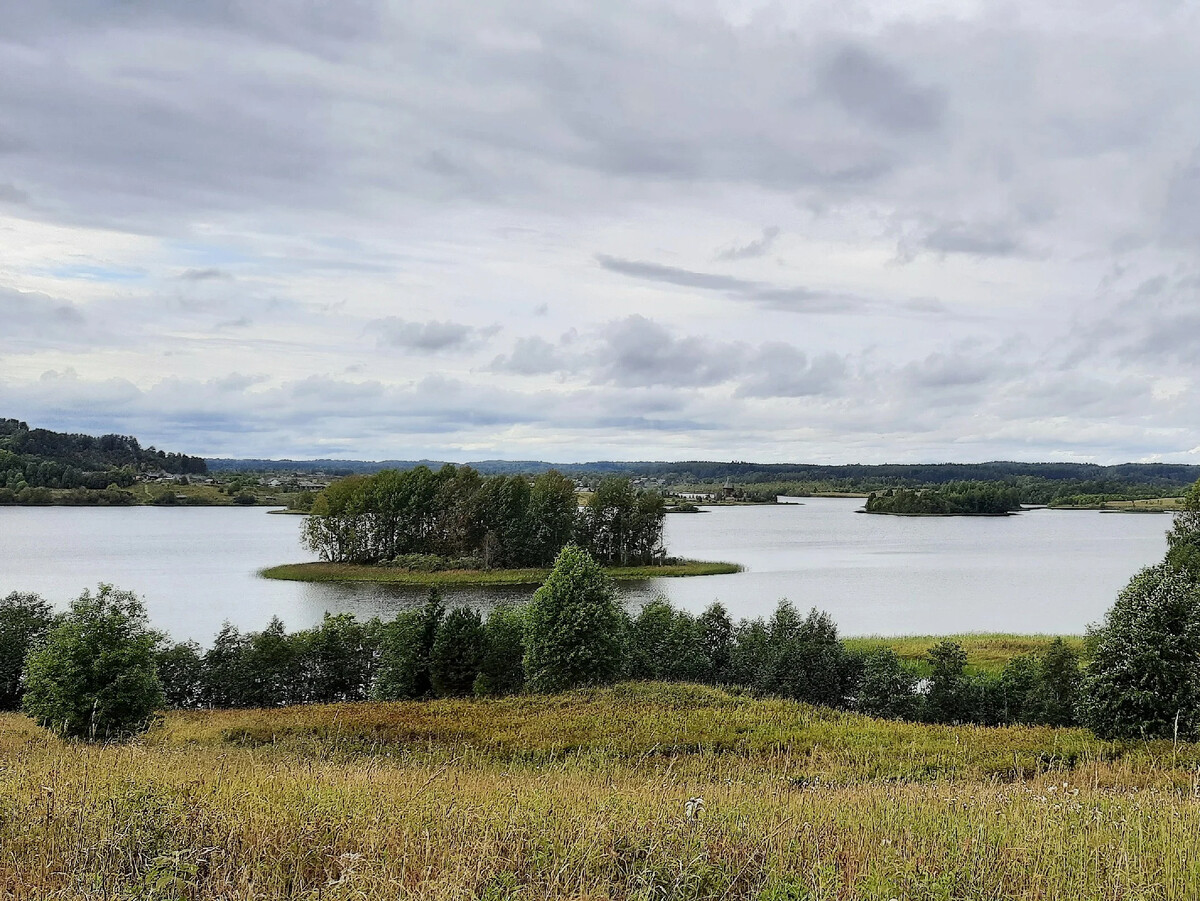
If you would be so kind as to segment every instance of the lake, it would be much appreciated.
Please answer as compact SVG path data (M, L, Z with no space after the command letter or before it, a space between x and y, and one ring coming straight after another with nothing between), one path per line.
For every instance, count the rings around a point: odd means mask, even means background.
M826 498L769 506L713 508L709 513L667 516L666 543L671 555L738 562L747 570L735 575L651 580L622 588L631 605L659 594L696 613L719 598L735 617L768 616L781 596L806 609L814 605L831 613L844 635L945 633L975 631L1077 633L1101 617L1133 572L1162 558L1171 517L1076 511L1031 510L1012 517L897 517L860 514L861 499ZM308 559L298 540L302 517L269 514L261 508L158 508L0 507L0 597L13 590L35 591L60 606L101 580L135 591L145 599L153 624L177 638L209 643L224 619L250 631L262 628L275 614L292 630L313 625L328 611L388 617L423 598L423 591L369 583L314 584L267 581L254 575L262 566ZM448 592L447 600L487 607L501 598L527 598L528 589Z

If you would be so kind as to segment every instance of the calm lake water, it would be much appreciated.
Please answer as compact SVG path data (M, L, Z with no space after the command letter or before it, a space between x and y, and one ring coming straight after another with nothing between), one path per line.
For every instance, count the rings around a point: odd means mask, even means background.
M623 589L631 604L659 594L694 612L719 598L736 618L769 614L780 597L829 611L845 635L942 633L971 631L1078 632L1101 617L1133 572L1162 558L1170 516L1039 510L998 518L910 518L857 514L862 502L854 499L805 499L800 503L773 506L716 508L703 514L667 516L666 547L677 556L738 562L748 570L735 575L646 581ZM387 616L422 599L423 592L372 584L306 584L264 580L254 575L261 567L308 558L298 541L301 517L268 514L260 508L0 508L0 596L14 590L35 591L60 605L102 580L135 591L145 599L153 623L177 638L209 643L225 618L244 629L259 629L275 614L293 629L317 623L325 611ZM448 600L487 606L502 597L521 599L530 593L526 589L449 594Z

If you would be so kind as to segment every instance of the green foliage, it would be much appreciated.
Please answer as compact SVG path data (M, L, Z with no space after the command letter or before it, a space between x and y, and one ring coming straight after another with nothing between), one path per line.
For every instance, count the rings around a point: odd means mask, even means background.
M371 692L374 698L380 700L396 700L428 697L432 690L430 663L436 634L445 614L439 593L436 588L431 590L423 609L404 612L380 628L378 669Z
M481 668L485 652L485 632L481 615L474 609L459 607L449 611L438 628L430 656L430 674L433 691L439 696L464 696L472 693Z
M885 513L915 515L997 515L1021 509L1022 493L1018 487L996 483L953 482L936 488L913 490L902 487L869 494L865 507L867 513Z
M1168 533L1168 550L1165 561L1173 567L1186 573L1195 581L1200 582L1200 479L1186 491L1183 500L1183 510L1175 515L1173 526Z
M1177 734L1186 739L1200 736L1200 590L1189 574L1165 563L1140 571L1118 597L1097 633L1094 655L1087 672L1084 689L1083 720L1098 736L1109 738L1169 738Z
M803 618L789 601L781 599L768 625L764 659L760 665L754 687L762 693L829 706L839 706L844 699L843 683L846 666L845 651L837 635L837 629L829 615L813 609Z
M155 668L155 647L160 637L148 628L144 606L136 596L102 584L95 595L85 591L48 635L44 646L29 655L23 709L41 725L68 737L95 739L121 738L146 729L154 712L163 706L163 692Z
M616 598L615 587L592 557L580 547L568 544L559 554L546 582L534 595L529 607L525 664L527 684L536 692L554 692L582 686L607 684L616 680L623 668L623 613Z
M524 664L527 617L525 608L502 604L491 611L484 625L484 651L480 666L480 672L474 687L475 694L483 696L497 696L516 693L523 689L525 678Z
M29 653L42 645L53 622L52 608L36 594L13 592L0 601L0 710L17 710L20 706L25 684L25 664Z
M971 718L972 694L970 682L965 676L966 654L959 642L946 639L934 646L927 654L931 671L929 687L926 697L926 715L932 722L945 723L969 722Z
M865 661L856 699L856 709L860 712L872 716L891 719L916 720L920 707L920 699L916 692L917 676L901 662L895 651L889 648L880 648L868 655Z
M377 651L377 643L372 626L358 623L351 614L335 614L325 613L321 626L300 634L301 643L296 652L302 664L305 691L304 700L317 703L327 703L366 699L373 678Z
M201 683L201 700L205 705L215 707L230 707L243 706L249 702L247 659L246 649L248 642L240 633L238 629L226 621L216 637L213 645L203 656L203 675Z
M734 644L734 627L727 611L719 602L714 602L698 617L699 641L706 661L710 680L716 684L724 684L729 680Z
M155 652L155 664L164 695L166 705L170 708L180 709L198 706L202 702L204 683L204 658L202 650L197 643L191 641L179 643L161 645Z
M644 605L630 625L627 643L627 672L632 678L662 681L706 682L712 680L712 668L702 641L702 629L694 617L685 612L676 610L665 599L655 599Z

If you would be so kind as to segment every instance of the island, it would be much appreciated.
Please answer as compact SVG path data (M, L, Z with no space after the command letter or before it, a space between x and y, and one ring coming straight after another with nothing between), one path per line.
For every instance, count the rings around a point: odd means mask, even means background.
M668 556L662 540L667 505L660 491L637 487L627 477L606 476L591 491L553 468L533 478L519 474L484 476L472 467L447 464L436 470L424 465L338 479L317 495L301 531L302 544L321 559L316 562L279 565L259 571L264 578L304 581L367 581L419 586L510 586L542 584L561 549L573 543L586 551L617 581L737 573L742 567L732 563L686 560Z

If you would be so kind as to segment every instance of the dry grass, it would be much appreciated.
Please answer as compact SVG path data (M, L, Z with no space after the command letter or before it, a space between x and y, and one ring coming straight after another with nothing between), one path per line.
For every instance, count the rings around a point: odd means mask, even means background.
M1200 825L1196 748L1159 745L1118 748L1076 731L923 727L824 713L786 702L757 702L699 688L628 685L610 691L488 702L440 702L169 715L163 727L136 745L97 747L60 743L15 716L0 718L0 898L75 899L162 898L532 898L997 899L1192 899L1200 883L1200 860L1193 854ZM707 803L700 821L686 819L683 802L699 794Z

